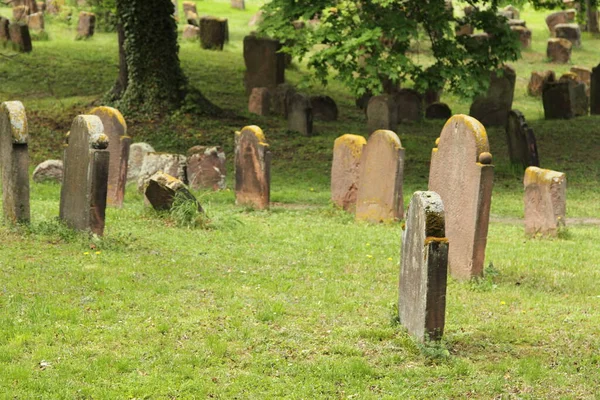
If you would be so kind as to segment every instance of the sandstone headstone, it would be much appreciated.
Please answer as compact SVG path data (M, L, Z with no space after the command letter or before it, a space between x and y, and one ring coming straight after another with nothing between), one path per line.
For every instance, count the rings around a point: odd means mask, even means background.
M260 38L254 35L249 35L244 38L244 58L246 69L244 81L247 95L249 95L254 87L266 87L271 90L275 89L278 85L284 82L285 66L284 54L280 53L281 45L278 41L267 38Z
M183 4L183 8L184 14L190 12L197 14L197 10L195 2L191 1L184 1Z
M449 119L452 115L451 109L448 105L444 103L439 102L435 103L429 105L426 109L425 115L427 119L441 119L445 120Z
M509 26L513 27L514 26L519 26L526 27L526 21L518 19L509 19L507 22Z
M202 212L203 210L200 204L182 181L172 176L162 172L158 172L150 177L146 183L144 190L145 197L155 210L170 210L175 202L176 196L181 196L185 199L197 203L198 211Z
M36 2L38 9L38 11L43 13L46 12L46 3L42 1L38 1Z
M272 100L272 112L277 115L287 118L288 114L289 104L293 96L296 92L295 88L289 84L283 83L277 86L273 93Z
M347 211L354 211L356 205L356 201L359 183L359 168L363 149L367 142L364 137L358 135L346 134L337 138L334 143L332 168L331 171L331 196L332 202Z
M505 126L509 111L511 111L514 94L516 78L516 72L510 67L505 65L497 72L490 74L490 85L486 95L476 97L470 108L470 115L487 127L496 126Z
M186 40L198 40L200 35L200 28L197 28L199 27L192 25L188 24L186 25L185 25L183 29L182 38Z
M331 97L323 95L318 96L313 96L309 99L312 106L313 112L313 116L315 120L328 121L336 121L338 117L338 108L335 102Z
M127 175L127 182L135 181L137 182L140 176L143 164L145 158L148 153L154 153L155 149L150 145L146 143L141 142L139 143L133 143L130 147L128 166Z
M590 112L592 115L596 115L600 114L600 64L592 69L590 88Z
M367 108L367 127L369 132L374 132L378 130L385 130L396 131L398 122L398 107L391 95L380 95L378 96L374 96L370 98Z
M570 72L571 72L577 75L577 80L582 83L586 84L587 88L589 89L591 85L591 81L592 71L591 69L579 66L573 66L575 67L571 67Z
M527 235L532 236L538 235L549 236L557 236L560 229L565 226L566 202L566 175L563 173L536 167L530 167L525 171L524 178L525 193L524 197L525 211L525 231Z
M188 150L187 167L187 174L190 187L195 190L202 189L222 190L226 188L226 155L220 147L215 147L195 146Z
M226 37L227 19L207 16L200 17L200 40L202 48L206 49L223 50Z
M109 139L108 150L110 154L109 173L108 179L107 200L108 205L121 207L123 203L125 192L125 187L127 182L129 153L132 140L127 134L127 126L125 120L120 112L114 108L101 106L95 108L90 111L90 115L95 115L99 117L102 122L105 134Z
M235 9L245 10L245 1L243 0L231 0L231 7Z
M311 136L313 133L313 112L309 97L299 93L295 93L291 98L288 107L288 130L298 132L305 136Z
M19 5L21 6L14 6L12 10L13 20L17 22L25 22L30 11L28 6L23 5Z
M10 22L7 18L0 17L0 41L1 43L5 43L9 41L10 39L10 33L9 28Z
M260 87L253 88L249 99L248 108L249 112L257 115L266 116L270 114L271 97L268 88Z
M557 24L563 24L567 23L571 21L567 12L565 11L558 11L548 15L545 20L551 35L551 36L555 36L555 28Z
M187 23L187 24L198 27L200 26L198 14L195 13L190 11L186 11L188 12L185 12L185 19Z
M144 186L149 178L157 172L163 172L176 178L185 183L187 182L186 171L186 167L187 159L185 155L154 152L145 155L138 180L138 189L141 193L144 190Z
M419 191L414 193L408 208L402 235L402 246L400 268L398 309L399 321L413 337L422 342L440 340L443 335L445 321L446 291L448 267L448 255L449 245L445 235L445 225L444 206L440 197L437 193L429 191Z
M44 17L42 12L36 12L38 13L30 14L27 18L27 22L28 26L31 31L43 31L45 27L44 21Z
M26 24L18 22L14 22L9 24L9 34L12 44L13 48L17 51L22 52L32 52L32 43L30 34L28 26Z
M75 230L88 231L98 235L103 235L105 224L105 214L109 165L108 138L104 133L102 122L97 116L85 115L80 115L75 118L70 131L69 142L65 152L63 183L61 188L60 209L60 219Z
M511 26L511 31L515 33L517 36L522 48L527 48L531 47L532 35L532 31L522 26Z
M416 122L422 120L423 116L423 97L416 91L412 89L401 89L392 96L397 106L397 118L398 122Z
M62 183L63 175L63 164L62 160L47 160L37 165L33 172L32 178L34 182L41 183L39 182L52 181L58 183Z
M396 221L403 218L403 199L402 190L405 152L397 135L389 130L378 130L371 134L361 155L359 173L359 185L356 203L356 219L375 223Z
M532 71L530 79L528 86L528 94L531 96L542 96L542 89L545 82L552 82L556 81L556 77L554 71L547 70L549 71L542 72Z
M257 126L248 126L243 128L240 132L236 132L235 141L235 182L236 204L241 205L249 206L259 209L268 209L270 200L270 169L271 155L262 130Z
M517 110L512 110L509 114L506 129L507 140L509 153L510 162L515 165L521 165L524 169L530 166L539 166L539 158L536 140L533 131L526 122L525 118L521 112Z
M578 24L568 23L566 24L557 24L555 27L555 34L557 38L562 38L567 40L571 42L574 47L581 47L581 30Z
M29 139L27 120L24 105L19 101L1 102L0 111L0 165L2 169L2 192L4 220L12 224L23 223L28 223L30 219L29 178L29 167L28 139Z
M510 19L514 19L518 20L520 18L520 14L519 10L515 7L511 5L509 5L505 7L504 6L503 11L510 13Z
M455 278L464 279L482 275L485 256L493 180L493 166L486 131L482 124L474 118L464 115L454 115L445 125L437 142L437 148L433 148L429 180L429 190L437 192L443 201L446 218L446 236L451 244L449 252L449 270Z
M79 12L79 17L77 29L77 39L84 39L89 38L94 35L96 20L96 14L84 11Z

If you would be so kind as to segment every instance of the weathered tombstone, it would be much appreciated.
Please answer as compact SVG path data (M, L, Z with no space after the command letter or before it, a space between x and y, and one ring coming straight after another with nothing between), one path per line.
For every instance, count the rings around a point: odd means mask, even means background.
M440 197L437 193L429 191L418 191L413 194L407 211L402 234L402 245L400 267L398 308L399 321L413 337L422 342L440 340L443 335L445 321L446 293L449 243L445 235L445 223L444 206Z
M181 196L185 199L195 202L197 205L198 211L203 212L203 210L200 204L182 181L168 174L162 172L158 172L150 177L146 183L144 189L144 193L145 197L155 210L169 210L172 208L177 196Z
M496 126L505 126L508 114L512 107L516 78L516 73L511 67L504 65L499 71L490 74L490 84L486 96L477 96L471 106L469 114L482 123L485 127Z
M197 14L193 12L189 11L185 13L185 19L187 23L187 24L198 27L200 26L199 22L199 18Z
M243 0L231 0L231 7L235 9L245 10L245 1Z
M425 117L428 119L441 119L446 120L450 118L452 114L450 107L444 103L439 102L428 105L426 109Z
M28 26L31 31L43 31L45 27L44 21L44 17L42 12L36 12L38 13L30 14L27 18L27 22Z
M199 27L192 25L188 24L186 25L185 25L183 29L182 38L186 40L198 40L200 36L200 28L197 28Z
M38 11L43 13L46 12L46 3L42 1L38 1L36 2L38 9Z
M273 92L272 99L272 111L275 115L279 115L287 118L289 109L289 104L293 96L296 92L295 88L289 84L283 83L277 86Z
M38 4L36 0L27 0L23 3L29 8L29 12L30 14L39 12L40 11L41 11L38 6Z
M571 42L574 47L581 47L581 30L578 24L567 23L565 24L557 24L555 27L555 34L557 38L562 38L567 40Z
M11 101L0 104L0 152L1 156L0 163L2 170L2 193L4 220L12 224L21 223L28 223L30 219L29 178L28 172L29 165L28 141L29 137L26 114L23 104L19 101Z
M397 119L399 123L401 122L412 121L414 122L422 120L423 116L423 96L413 89L401 89L392 96L397 106Z
M579 86L572 81L564 81L552 82L546 83L543 88L543 93L542 95L545 119L569 119L581 114L580 106L578 109L578 100L581 101L581 88L576 87ZM585 96L585 89L583 86L583 93ZM583 83L579 85L585 86Z
M590 88L590 112L592 115L596 115L600 114L600 64L592 69Z
M544 83L548 82L552 82L556 81L556 76L554 71L547 70L549 71L542 72L532 71L530 79L528 86L528 94L531 96L542 96L542 90Z
M369 100L367 108L367 127L369 132L374 132L378 130L385 130L396 131L398 122L397 112L398 114L398 108L392 96L388 95L372 96Z
M485 256L494 172L486 131L482 124L474 118L464 115L454 115L445 125L437 142L437 148L433 148L429 180L429 190L437 192L443 200L446 218L446 236L451 244L449 252L449 268L452 275L460 280L482 275Z
M21 52L32 52L32 43L30 34L28 26L26 24L18 22L14 22L9 24L9 34L12 45L15 50Z
M331 196L332 202L347 211L355 211L359 180L359 168L363 149L367 142L364 137L358 135L346 134L337 138L334 143L332 168L331 171Z
M508 116L506 131L509 154L510 162L515 165L521 165L524 169L530 166L539 166L539 157L537 149L537 145L533 131L526 122L525 118L521 112L517 110L511 110Z
M359 185L356 203L356 219L375 223L396 221L403 218L403 199L402 190L405 152L397 135L389 130L377 130L371 134L361 155L359 173Z
M155 149L150 145L146 143L141 142L139 143L134 143L130 146L127 175L127 182L138 181L140 176L145 157L149 153L154 153Z
M525 192L524 199L525 231L527 235L532 236L538 235L549 236L557 236L561 228L565 226L566 202L566 175L563 173L536 167L530 167L526 169L524 176L524 184Z
M186 173L186 166L187 160L184 155L155 152L145 154L138 181L138 191L143 192L147 180L157 172L161 171L178 179L185 183L187 182Z
M47 160L37 165L33 172L32 178L34 182L38 183L48 181L52 181L58 183L62 183L63 175L63 160Z
M519 26L526 27L526 21L518 19L509 19L507 22L509 26L513 27L514 26Z
M244 38L244 58L246 69L244 80L247 95L249 95L254 87L266 87L273 91L279 84L284 83L285 65L284 54L279 52L281 45L278 41L267 38L260 38L254 35L249 35Z
M188 150L187 167L187 174L190 187L195 190L200 189L211 189L215 191L225 189L226 187L226 155L220 147L215 147L195 146Z
M247 126L235 134L235 182L236 204L241 205L250 206L259 209L268 209L270 200L270 169L271 155L262 130L257 126Z
M515 7L511 5L507 5L507 6L503 8L503 11L510 13L511 17L511 19L517 19L517 21L520 17L520 13L519 10Z
M338 117L338 110L337 106L335 102L331 97L323 95L318 96L311 96L310 101L313 111L313 116L315 120L330 121L336 121Z
M499 10L497 13L497 15L501 16L507 19L512 19L513 17L513 16L512 12L503 10Z
M108 149L110 157L107 196L107 203L112 206L121 207L123 203L125 192L125 188L127 181L127 172L130 146L132 141L131 137L127 136L127 126L125 120L120 112L114 108L101 106L95 108L90 111L90 115L95 115L99 117L102 122L104 129L104 133L109 139Z
M10 39L10 33L9 28L10 22L7 18L0 17L0 41L1 43L5 43L9 41Z
M511 31L515 33L517 36L519 41L520 41L522 48L527 48L531 47L532 35L532 31L522 26L511 26Z
M587 92L587 88L585 83L579 81L577 74L570 72L562 75L558 82L570 82L570 89L572 92L573 106L573 110L574 116L584 116L588 115L589 107L589 98Z
M25 22L27 17L29 14L29 7L28 7L24 5L19 5L21 6L17 6L13 7L12 11L13 19L16 22Z
M200 18L200 40L202 48L206 49L223 50L226 36L227 19L208 16L204 16Z
M184 14L190 12L197 14L197 10L195 2L191 1L184 1L183 4L183 8Z
M249 100L248 107L248 111L251 113L263 116L266 116L270 114L271 97L268 88L260 87L262 88L256 87L252 89L252 91Z
M565 11L558 11L548 15L545 20L549 30L551 34L551 36L555 36L555 27L559 24L563 24L567 23L571 21L567 12Z
M96 14L84 11L80 11L77 29L77 39L85 39L89 38L93 36L95 30Z
M299 93L295 93L291 98L288 107L288 130L298 132L305 136L312 136L313 132L313 119L312 108L309 97Z
M591 85L591 79L592 71L591 69L579 66L575 66L570 68L570 72L575 73L573 74L577 75L577 80L582 83L585 83L589 92L589 89Z
M75 230L88 231L98 235L103 235L105 223L105 214L109 165L108 138L104 133L102 122L97 116L85 115L79 115L74 119L70 132L68 145L65 151L63 182L61 189L60 208L60 219Z

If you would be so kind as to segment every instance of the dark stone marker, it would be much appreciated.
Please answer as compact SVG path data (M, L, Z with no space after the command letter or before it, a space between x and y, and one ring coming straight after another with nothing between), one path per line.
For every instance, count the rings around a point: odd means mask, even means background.
M398 118L397 116L398 108L392 96L388 95L381 95L377 96L370 97L367 109L367 127L369 132L374 132L378 130L389 130L394 132L397 130Z
M4 43L10 40L10 33L9 29L10 21L4 17L0 17L0 42Z
M578 24L570 23L566 23L564 24L556 24L555 29L556 37L565 39L571 42L574 47L581 47L581 30Z
M570 60L572 49L572 45L570 41L566 39L558 38L549 38L547 44L547 56L551 62L558 63L568 63Z
M188 150L187 167L187 174L190 187L195 190L200 189L211 189L215 191L225 189L226 187L226 155L220 147L215 147L195 146Z
M331 198L332 202L347 211L354 211L356 203L359 181L359 167L363 149L367 142L364 137L358 135L346 134L337 138L334 143L332 168L331 171Z
M247 95L249 95L254 87L266 87L273 91L279 84L284 83L285 65L284 54L279 52L281 45L278 41L267 38L260 38L254 35L249 35L244 38L244 58L246 69L244 81Z
M10 23L9 28L9 34L13 47L16 51L23 52L32 52L32 43L30 34L29 29L27 25L23 23L16 22L14 23Z
M323 95L319 96L313 96L309 99L313 109L313 116L315 120L328 121L336 121L338 118L338 108L334 100L328 96Z
M90 231L98 235L103 235L105 223L105 213L107 194L110 154L107 148L109 144L99 117L90 115L80 115L75 118L71 128L67 146L65 152L63 183L61 188L60 209L60 218L73 229L84 231Z
M596 115L600 114L600 64L592 69L590 88L590 112L592 115Z
M566 222L566 176L564 173L535 167L530 167L526 169L524 176L524 186L525 190L524 199L525 231L528 236L542 235L556 237L561 227L564 227Z
M447 104L443 103L434 103L429 105L426 109L425 115L427 119L441 119L445 120L449 119L452 115L451 109Z
M77 29L77 39L86 39L94 35L95 29L96 15L93 13L82 11L79 15L79 19Z
M465 115L454 115L445 125L437 142L437 148L433 148L429 180L429 190L437 192L443 200L446 218L446 235L451 244L449 252L449 266L451 274L458 279L469 279L475 276L481 276L483 272L493 183L493 166L486 131L482 124L473 118Z
M530 166L539 166L539 158L536 141L533 131L526 122L525 118L521 112L517 110L512 110L509 114L506 129L507 140L510 160L513 165L521 165L524 169Z
M516 78L516 72L510 67L505 64L497 73L491 73L490 80L490 85L486 95L477 97L471 106L469 114L487 127L492 126L505 126L509 111L512 109Z
M413 89L401 89L393 95L394 100L397 106L397 118L399 123L409 121L416 122L422 120L423 116L423 96Z
M291 98L288 111L288 130L298 132L305 136L312 136L313 132L313 111L310 100L307 96L296 92Z
M201 47L205 49L219 50L223 50L224 44L226 39L227 23L227 19L207 16L200 17L199 25L200 29L200 39Z
M273 92L271 103L272 111L275 115L279 115L287 118L288 114L289 106L291 99L296 92L295 88L289 84L283 83L279 84Z
M147 182L144 189L144 193L146 198L152 207L157 210L170 210L174 203L176 196L183 196L185 199L193 201L197 204L198 211L203 212L203 210L200 204L182 181L170 175L160 172L156 172Z
M563 80L564 81L552 82L546 83L543 87L543 94L542 94L545 119L569 119L575 117L580 110L577 109L577 102L582 90L577 86L583 86L583 95L585 95L585 85Z
M243 128L241 132L236 132L235 141L235 182L236 204L241 205L249 206L259 209L268 209L270 200L270 169L271 155L262 130L257 126L248 126Z
M402 245L400 269L398 311L400 322L414 338L421 342L441 340L443 334L445 321L446 295L449 244L445 236L445 223L444 208L441 198L437 193L429 191L419 191L414 193L408 208L405 219L406 223L402 233Z
M109 107L101 107L97 107L90 111L90 115L95 115L99 117L103 124L105 134L109 139L109 144L108 149L110 156L107 201L108 205L122 208L127 180L128 168L129 152L132 140L127 134L127 125L122 115L117 109Z
M11 224L26 223L30 222L29 176L28 131L27 120L24 105L19 101L10 101L1 103L0 112L0 152L1 156L0 163L2 170L3 206L4 220Z

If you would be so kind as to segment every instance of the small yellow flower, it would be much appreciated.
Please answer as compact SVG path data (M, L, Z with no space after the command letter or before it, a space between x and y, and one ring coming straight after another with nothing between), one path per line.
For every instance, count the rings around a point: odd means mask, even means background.
M370 243L366 243L366 246L370 246Z
M502 305L505 305L507 303L504 301L500 301L501 306Z
M87 252L82 253L85 255L89 255L91 253Z
M315 191L314 188L310 188L310 191L313 192Z
M388 261L393 261L392 257L388 257Z
M102 253L100 251L96 251L95 254L98 255Z
M373 256L369 254L366 256L369 258L373 258Z

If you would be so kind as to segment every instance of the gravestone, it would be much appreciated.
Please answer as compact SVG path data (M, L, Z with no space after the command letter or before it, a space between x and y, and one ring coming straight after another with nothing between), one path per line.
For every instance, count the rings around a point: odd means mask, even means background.
M503 11L509 13L510 15L510 19L514 19L518 20L520 18L520 14L519 10L515 7L511 5L507 5L507 6L503 8Z
M525 193L524 198L525 230L526 234L530 236L540 235L547 236L557 236L561 228L565 226L566 202L566 175L563 173L536 167L530 167L525 171L524 178Z
M38 11L44 13L46 12L46 3L42 1L38 1L36 2L38 9Z
M47 160L37 165L33 172L32 178L34 182L38 183L48 181L52 181L58 183L62 183L63 175L63 160Z
M186 24L183 29L182 38L186 40L198 40L200 36L200 30L201 29L196 26L188 24Z
M573 66L575 67L571 67L570 72L574 73L577 77L578 81L585 84L589 95L589 89L591 85L591 79L592 71L591 69L579 66Z
M570 60L572 48L571 42L565 39L559 38L552 38L548 39L547 46L547 56L551 62L560 63L568 63Z
M268 209L270 200L270 171L271 155L262 130L257 126L247 126L235 134L235 182L236 204L253 207L257 209Z
M505 126L509 111L512 109L516 78L516 72L510 67L505 65L498 71L490 74L490 85L486 95L476 97L470 108L470 115L487 127L496 126Z
M245 1L243 0L231 0L231 4L230 2L232 8L241 10L245 10Z
M19 5L21 6L17 6L13 7L12 11L13 21L18 22L25 22L29 13L29 7L28 7L24 5Z
M542 95L545 119L569 119L576 116L576 85L571 81L560 81L558 82L549 82L544 85Z
M185 199L195 202L197 205L198 211L203 212L203 210L200 204L182 181L172 176L162 172L158 172L150 177L144 188L144 193L145 197L155 210L169 210L172 208L177 196L181 196Z
M482 276L487 238L494 170L485 128L478 120L465 115L454 115L445 125L437 142L437 148L433 148L429 180L429 190L437 192L443 201L446 218L446 236L451 244L449 252L449 268L452 275L459 279L469 279L475 276Z
M88 12L84 11L79 12L79 17L77 29L77 39L85 39L89 38L93 36L95 31L96 18L96 14Z
M27 119L24 106L20 101L10 101L1 103L0 110L0 152L1 156L0 163L2 170L2 192L4 220L10 224L25 223L30 222L29 175L28 130Z
M438 102L429 105L426 109L425 115L427 119L441 119L446 120L450 118L452 114L450 107L444 103Z
M251 113L263 116L268 116L270 113L271 97L268 88L261 87L261 88L256 87L252 89L252 91L249 100L248 107L248 111Z
M1 17L0 18L0 41L1 43L5 43L9 41L10 39L10 33L9 28L10 22L7 18Z
M570 41L574 47L581 47L581 30L578 24L567 23L565 24L559 24L555 26L555 33L557 38L562 38Z
M227 19L207 16L200 17L200 37L201 47L205 49L219 50L223 50L224 44L226 39Z
M40 32L38 31L43 31L45 27L44 21L44 17L42 12L39 12L31 14L27 17L27 23L30 30Z
M359 184L356 203L356 219L374 223L385 222L393 222L403 218L403 199L402 190L405 152L397 135L389 130L377 130L371 134L361 155L359 173Z
M147 180L157 172L163 172L176 178L185 183L187 182L186 171L186 167L187 159L184 155L155 152L145 154L138 181L138 191L143 192Z
M273 93L271 105L272 105L272 112L276 115L280 115L287 119L289 104L292 97L296 92L295 88L291 85L286 83L282 83L277 86Z
M222 190L226 188L226 155L220 147L195 146L188 150L187 167L187 175L190 187L195 190L202 189Z
M14 22L9 24L9 34L13 49L20 52L32 52L32 43L30 34L28 26L26 24L18 22Z
M423 96L413 89L401 89L392 96L397 106L397 119L399 123L408 121L415 122L421 121L423 118Z
M312 136L313 132L313 112L309 97L299 93L295 93L291 98L288 107L288 130L298 132L305 136Z
M440 197L437 193L429 191L417 191L413 195L408 208L402 234L402 245L400 267L398 309L399 322L409 331L407 332L421 342L436 341L442 339L445 322L446 294L449 243L445 236L445 225L444 206Z
M590 86L590 112L592 115L596 115L600 114L600 64L592 69L591 79Z
M367 142L365 138L358 135L346 134L337 138L334 143L332 168L331 171L331 196L332 202L347 211L353 212L356 206L356 201L359 184L359 168L363 149Z
M198 29L200 25L199 21L199 18L197 14L193 12L189 11L185 13L185 19L187 23L187 24L198 27Z
M573 112L574 116L587 116L589 109L589 98L587 92L587 88L585 83L579 81L577 74L570 72L563 74L559 80L559 82L570 82L570 90L572 91L573 107Z
M101 106L92 109L89 114L98 116L102 122L104 129L104 133L109 139L108 151L110 155L107 195L107 204L112 206L121 207L123 203L125 192L125 187L127 182L129 153L132 140L127 134L127 126L125 120L120 112L114 108Z
M522 48L529 48L531 47L532 35L532 31L522 26L511 26L511 31L515 33L517 36Z
M378 130L385 130L396 131L398 122L397 116L398 108L392 96L388 95L379 95L370 97L367 108L367 128L369 132L374 132Z
M569 16L569 14L565 11L558 11L548 15L545 20L551 35L551 36L555 36L555 29L556 25L568 23L572 21Z
M517 110L511 110L509 114L506 129L507 142L508 146L510 162L515 165L521 165L524 169L530 166L539 166L539 158L536 140L533 131L526 122L525 118L521 112Z
M70 132L68 145L65 151L63 178L60 201L60 219L73 229L91 232L98 235L103 235L105 224L105 214L109 165L108 138L104 133L102 122L97 116L87 115L79 115L74 119Z
M127 182L135 181L137 182L140 176L141 171L145 157L149 153L155 152L155 149L150 145L146 143L141 142L139 143L133 143L130 147L128 164L127 177Z
M310 96L310 102L312 106L313 113L313 117L315 120L328 121L336 121L338 118L338 110L337 106L335 102L331 97L323 95L317 96Z
M53 14L54 15L59 13L62 4L63 5L65 4L59 0L46 0L46 10L49 14Z
M530 79L528 86L528 94L531 96L542 96L542 89L545 82L556 82L556 76L554 71L547 70L549 71L542 72L532 71Z
M254 87L266 87L273 91L279 84L284 83L285 65L284 55L279 52L281 45L278 41L267 38L260 38L254 35L249 35L244 38L244 58L246 69L244 80L247 95L249 95Z
M197 12L196 3L192 1L184 1L183 4L183 8L184 14L189 13L187 12L192 12L196 14L197 14Z
M509 19L507 22L510 27L517 26L527 27L526 26L526 21L518 19Z

